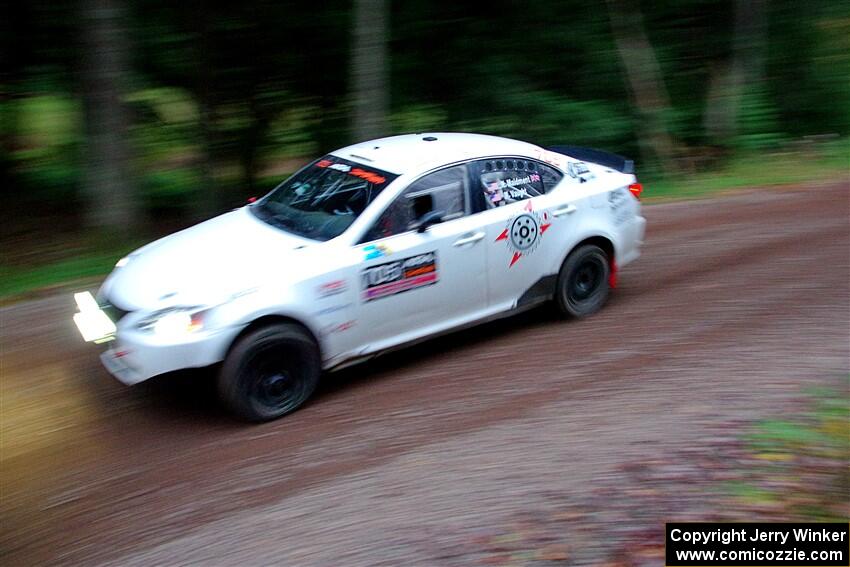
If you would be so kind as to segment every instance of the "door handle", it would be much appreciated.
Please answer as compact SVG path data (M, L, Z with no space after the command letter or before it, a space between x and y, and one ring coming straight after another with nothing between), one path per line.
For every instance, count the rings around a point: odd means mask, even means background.
M576 212L577 208L574 204L570 204L568 205L562 206L558 208L553 211L553 216L558 217Z
M486 233L483 232L477 232L473 233L467 234L457 240L453 244L453 246L457 247L475 243L483 239Z

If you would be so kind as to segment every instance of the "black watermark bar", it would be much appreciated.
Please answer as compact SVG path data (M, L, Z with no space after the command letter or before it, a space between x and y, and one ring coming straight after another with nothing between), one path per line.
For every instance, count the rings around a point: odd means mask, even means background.
M850 531L847 523L667 523L666 528L666 567L734 566L739 567L807 566L812 567L847 567L850 563Z

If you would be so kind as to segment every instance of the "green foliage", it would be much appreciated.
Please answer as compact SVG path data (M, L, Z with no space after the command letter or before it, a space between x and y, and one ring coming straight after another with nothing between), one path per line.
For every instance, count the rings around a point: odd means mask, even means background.
M150 88L132 92L126 98L136 119L132 129L132 140L138 165L143 168L153 168L172 167L176 163L184 163L194 158L197 154L198 139L196 129L198 118L197 104L185 90L173 88Z
M648 200L676 198L693 198L723 191L729 191L742 188L752 188L835 181L846 177L850 158L850 139L846 138L827 142L799 145L768 153L743 153L728 161L718 168L692 174L671 175L638 173L645 186L644 198Z
M143 188L149 204L152 208L173 208L188 205L192 198L197 197L203 198L200 178L197 171L187 168L176 168L149 172L143 176Z
M10 159L15 177L22 184L18 189L23 191L19 198L31 202L41 199L64 198L74 195L80 186L81 170L78 158L82 127L82 118L78 103L68 96L50 94L24 97L0 102L0 110L15 137L11 148Z
M311 137L311 130L316 127L320 109L313 105L299 105L294 104L286 106L270 120L268 138L263 153L264 160L272 164L287 158L302 158L306 156L313 156L319 152L316 141Z
M458 2L414 0L391 3L389 50L391 70L386 86L392 103L387 134L434 130L464 130L505 135L543 144L568 143L600 147L636 158L641 173L656 177L658 194L692 194L751 183L792 182L821 175L806 163L786 164L776 155L806 136L850 135L850 6L847 2L777 0L767 3L765 34L735 42L735 2L720 4L706 0L638 4L666 97L660 110L681 161L694 165L685 178L659 169L659 164L643 157L638 141L644 133L605 5L544 0L517 6L502 1L478 10ZM142 201L155 210L165 207L191 215L194 209L221 210L236 197L259 193L270 179L298 165L299 161L349 142L351 91L351 3L337 0L315 5L270 2L218 4L166 3L153 0L124 0L130 60L125 70L123 99L130 110L132 166ZM77 15L80 5L23 2L3 30L11 65L1 80L0 176L5 200L0 224L15 224L18 212L35 203L58 210L83 204L86 158L83 100L89 86L81 82L85 29ZM745 78L732 140L711 140L705 128L711 78L731 65L738 44L755 46L758 70ZM708 147L724 149L711 163L698 162ZM847 152L833 166L847 166Z
M846 175L850 141L845 139L817 145L815 154L789 153L743 157L735 160L725 168L694 175L655 178L640 176L646 187L644 194L645 201L692 198L744 187L764 187L793 183L834 180L842 175ZM51 254L49 259L38 260L17 266L0 265L0 299L18 296L35 290L92 276L103 276L111 270L115 261L127 252L144 243L144 240L128 243L112 239L88 241L84 246L64 249L64 257L57 260ZM150 205L158 210L186 209L206 197L200 193L209 190L202 186L196 171L191 168L149 172L143 176L145 193L149 196ZM293 169L281 169L260 179L259 184L264 190L268 190L292 173ZM236 184L238 175L232 175L223 182ZM756 490L749 486L743 486L739 490L748 491Z
M629 137L633 133L630 115L624 105L605 101L580 101L544 92L518 93L511 100L520 111L517 115L518 121L528 133L514 133L518 138L528 137L543 145L563 143L605 148L614 148L625 145ZM529 114L534 117L531 122L525 119Z
M845 4L838 2L831 7L835 14L826 13L815 23L815 46L812 61L812 76L816 79L820 96L827 99L825 109L829 114L835 133L846 133L850 128L850 11Z
M35 265L12 265L0 263L0 299L21 296L35 291L48 289L54 286L67 285L85 280L102 277L113 268L117 260L142 244L142 242L113 237L90 238L82 245L73 246L67 258Z
M127 98L128 103L142 107L151 114L150 118L157 122L161 127L190 126L195 124L199 118L198 103L193 99L191 93L183 89L171 87L160 87L140 90L132 92Z
M21 294L37 289L45 288L59 284L66 284L84 279L103 275L111 270L117 258L111 255L101 255L99 256L88 256L69 259L36 268L24 269L17 269L4 266L0 266L0 298Z
M34 151L40 150L47 151L52 148L64 146L74 143L79 138L82 122L78 103L69 97L57 95L39 95L10 100L4 104L10 105L8 111L16 115L16 131L24 147Z
M766 87L777 109L782 131L794 137L829 133L846 135L850 126L850 18L850 3L825 0L814 0L806 3L785 2L773 3L769 25L769 51Z
M850 490L850 399L847 395L850 379L845 379L838 389L821 389L810 392L810 409L802 415L791 418L761 421L747 440L749 450L755 461L763 464L752 472L748 481L739 483L733 493L744 500L755 501L781 508L784 517L815 521L845 521L848 510L846 498Z
M406 107L392 114L390 121L393 131L397 133L410 133L430 131L443 131L447 130L447 113L441 106L425 104L414 104Z
M735 143L741 150L752 151L775 149L779 146L785 136L779 131L777 112L763 89L755 87L746 90L741 96L738 114L738 129Z

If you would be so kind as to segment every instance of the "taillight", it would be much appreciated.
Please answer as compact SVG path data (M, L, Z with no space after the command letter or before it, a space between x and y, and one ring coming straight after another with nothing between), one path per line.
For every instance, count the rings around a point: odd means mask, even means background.
M635 198L640 199L640 196L643 190L643 187L641 183L633 183L628 186L628 188L631 193Z

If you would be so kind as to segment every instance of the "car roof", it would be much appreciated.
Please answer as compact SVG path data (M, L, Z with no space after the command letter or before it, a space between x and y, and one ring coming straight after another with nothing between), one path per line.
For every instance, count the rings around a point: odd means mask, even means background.
M445 164L480 157L500 155L514 155L534 158L538 156L541 148L532 144L516 140L495 136L466 133L448 133L438 132L411 134L388 137L359 143L331 152L336 156L366 164L390 172L400 174L423 172Z

